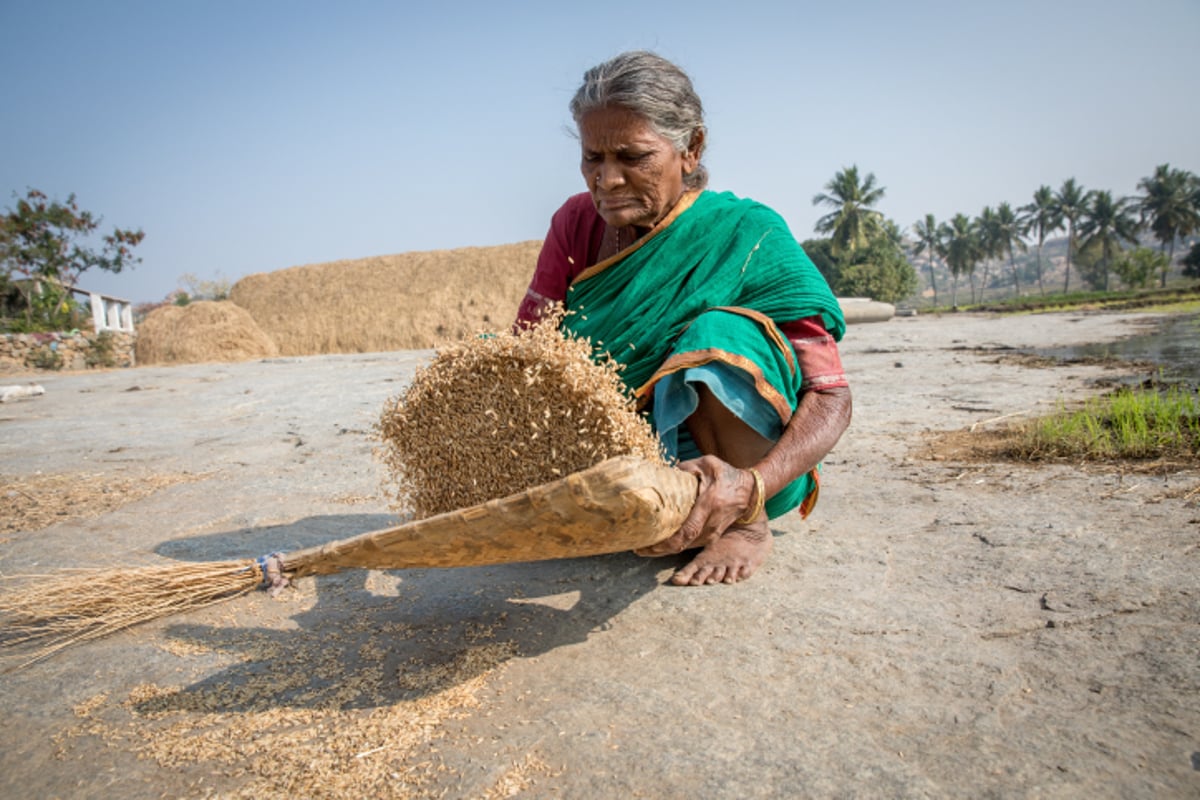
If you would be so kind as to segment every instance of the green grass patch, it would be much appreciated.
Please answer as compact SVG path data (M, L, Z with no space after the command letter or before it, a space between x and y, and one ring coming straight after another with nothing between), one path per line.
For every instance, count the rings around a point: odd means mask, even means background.
M1196 299L1177 302L1152 305L1137 309L1140 311L1152 313L1177 314L1200 314L1200 298Z
M1095 291L1077 291L1066 294L1054 293L1043 296L1031 294L1016 298L1011 297L972 304L960 303L957 310L965 312L1007 313L1012 314L1094 310L1169 313L1187 313L1200 307L1200 284L1178 285L1164 289L1123 290L1105 292ZM947 305L934 308L922 309L922 313L953 312Z
M1056 413L1028 423L1009 443L1010 455L1029 460L1051 459L1118 460L1174 459L1195 460L1200 458L1200 391L1171 386L1165 392L1148 389L1124 389L1108 395L1090 400L1080 409L1070 410L1063 406Z

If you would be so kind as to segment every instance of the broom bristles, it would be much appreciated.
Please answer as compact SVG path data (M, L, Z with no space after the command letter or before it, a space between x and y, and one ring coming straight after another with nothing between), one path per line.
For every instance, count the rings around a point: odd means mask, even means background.
M263 571L254 559L222 562L182 563L138 568L66 569L49 576L20 576L24 583L14 590L6 588L0 596L0 644L7 648L26 645L35 647L30 657L17 668L35 663L70 645L101 637L150 620L205 606L252 591L263 583Z

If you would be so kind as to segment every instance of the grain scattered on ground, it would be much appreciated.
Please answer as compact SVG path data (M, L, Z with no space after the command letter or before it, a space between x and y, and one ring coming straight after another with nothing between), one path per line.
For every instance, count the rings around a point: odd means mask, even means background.
M458 645L441 661L397 664L391 654L396 638L406 635L403 625L340 624L336 631L290 631L287 647L230 630L214 629L214 638L221 640L226 657L243 670L235 677L211 680L194 686L136 684L123 699L101 694L73 706L78 721L54 738L61 757L69 757L81 737L92 737L183 774L216 777L237 787L220 795L241 798L422 798L442 795L432 785L452 771L440 760L439 742L453 735L453 721L465 719L481 704L479 694L515 651L513 643L494 640L486 630ZM531 785L535 775L547 771L537 759L528 759L502 777L503 786ZM204 652L203 642L179 647L181 658Z
M342 493L331 498L332 502L341 504L350 505L370 504L378 501L377 497L368 495L353 493Z
M537 776L553 776L557 773L536 754L530 752L520 761L515 763L487 790L483 796L486 800L500 800L517 796L535 789L537 785Z
M69 473L0 477L0 532L36 531L67 520L98 517L129 503L142 499L162 489L176 484L204 479L206 475L193 473L139 476L117 476L108 474Z

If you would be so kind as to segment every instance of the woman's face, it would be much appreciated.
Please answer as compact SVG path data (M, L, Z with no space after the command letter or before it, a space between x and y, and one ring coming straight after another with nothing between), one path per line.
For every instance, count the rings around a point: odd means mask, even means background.
M688 152L678 153L669 140L656 133L643 116L622 107L610 106L588 111L580 120L579 129L582 151L581 170L598 213L609 226L649 228L665 217L684 193L683 177L696 168L700 142L694 141Z

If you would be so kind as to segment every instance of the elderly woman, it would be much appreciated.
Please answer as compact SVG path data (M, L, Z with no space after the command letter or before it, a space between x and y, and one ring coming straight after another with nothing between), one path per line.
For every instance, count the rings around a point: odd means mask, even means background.
M830 289L777 213L756 202L706 190L707 174L702 158L706 142L702 105L686 73L652 52L629 52L588 70L570 105L581 143L581 170L588 191L571 197L554 215L529 290L519 309L517 324L534 324L549 305L562 302L571 312L562 324L625 366L622 376L680 468L699 477L700 494L688 518L671 538L639 553L653 557L704 548L671 578L678 585L732 583L750 576L767 558L773 542L767 520L796 509L806 517L817 500L819 461L830 451L851 420L851 398L835 345L844 332L844 318Z

